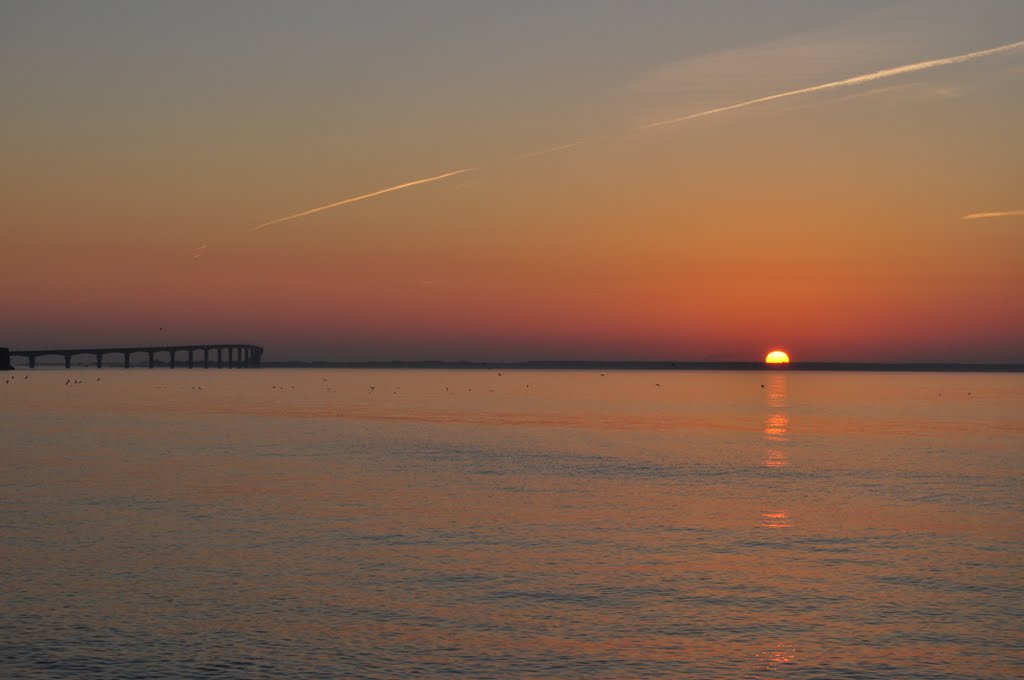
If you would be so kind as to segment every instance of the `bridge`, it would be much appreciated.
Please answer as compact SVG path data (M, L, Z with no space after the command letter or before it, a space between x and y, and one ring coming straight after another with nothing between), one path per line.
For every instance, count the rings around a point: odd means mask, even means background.
M0 347L0 370L11 369L10 359L16 357L27 358L29 367L34 369L38 358L48 356L63 357L65 368L70 368L73 356L83 355L95 357L96 368L102 368L104 364L104 357L108 355L120 355L123 359L123 368L131 367L131 357L135 354L144 354L148 356L148 368L156 367L158 355L166 353L168 366L173 369L179 365L178 355L182 354L180 365L190 368L200 365L204 368L230 368L259 367L263 351L261 346L246 344L209 344L203 345L150 346L78 349L12 350Z

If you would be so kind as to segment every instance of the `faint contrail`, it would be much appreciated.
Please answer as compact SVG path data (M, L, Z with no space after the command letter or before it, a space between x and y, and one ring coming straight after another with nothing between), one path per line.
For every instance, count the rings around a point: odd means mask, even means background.
M516 157L520 160L532 158L549 154L577 147L585 143L581 141L565 144L542 150L522 154Z
M361 195L349 198L329 204L266 222L252 228L253 232L275 224L299 218L363 200L425 183L437 181L474 170L476 168L466 168L422 179L407 182Z
M989 212L975 213L969 214L962 217L963 220L971 220L991 218L1012 217L1024 216L1024 210L1011 210L1009 211Z
M1013 43L955 56L924 61L885 69L836 81L762 97L743 102L644 125L637 129L646 129L675 124L696 118L724 112L793 96L843 87L858 85L877 80L952 64L956 64L1007 52L1024 47L1024 40Z

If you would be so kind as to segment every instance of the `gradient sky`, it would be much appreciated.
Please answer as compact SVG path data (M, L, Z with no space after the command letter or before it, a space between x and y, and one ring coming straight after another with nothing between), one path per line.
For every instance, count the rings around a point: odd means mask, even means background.
M263 344L267 359L549 359L752 360L778 345L798 360L1024 361L1024 47L762 102L652 127L658 123L902 66L974 53L1024 40L1024 2L1009 0L534 1L431 0L343 2L4 2L0 6L0 229L4 246L0 344L16 348L237 341ZM265 226L270 221L459 169L465 172Z

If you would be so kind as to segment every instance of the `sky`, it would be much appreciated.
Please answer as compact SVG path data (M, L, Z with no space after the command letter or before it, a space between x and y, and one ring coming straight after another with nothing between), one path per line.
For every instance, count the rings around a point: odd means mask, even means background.
M376 0L341 2L1 1L0 9L0 230L6 260L0 271L0 343L13 349L233 342L261 344L268 360L757 360L773 347L786 349L795 361L1024 362L1024 3L1017 0L633 0Z

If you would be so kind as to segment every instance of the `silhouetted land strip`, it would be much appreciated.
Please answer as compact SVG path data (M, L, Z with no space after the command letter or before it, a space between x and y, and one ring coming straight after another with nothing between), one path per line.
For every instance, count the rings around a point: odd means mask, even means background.
M549 361L502 362L442 361L389 361L343 362L318 361L308 362L291 361L263 362L263 367L274 368L430 369L563 370L714 370L815 371L959 372L1024 372L1024 364L984 363L905 363L807 362L796 362L785 365L767 365L762 362L674 362L652 361Z

